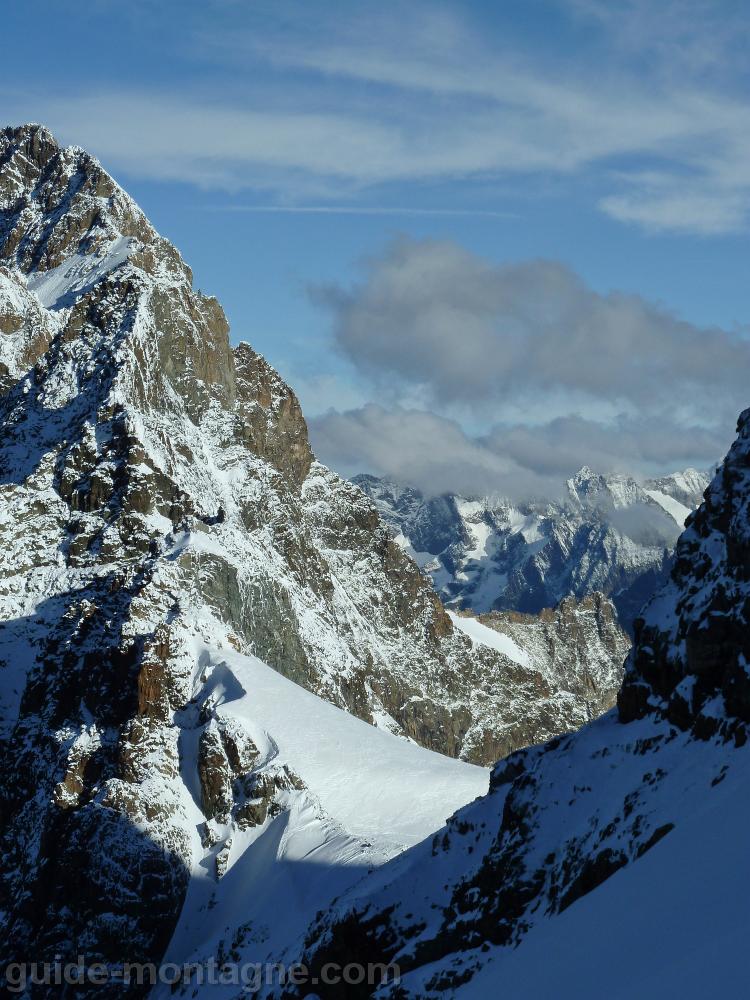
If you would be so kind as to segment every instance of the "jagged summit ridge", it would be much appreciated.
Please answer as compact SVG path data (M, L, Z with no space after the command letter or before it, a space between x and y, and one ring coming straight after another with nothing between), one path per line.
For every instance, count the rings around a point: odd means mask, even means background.
M228 660L253 655L320 697L388 731L444 753L483 763L578 724L581 704L567 691L552 688L540 671L458 631L414 563L399 549L362 492L314 461L298 400L277 374L247 343L231 347L227 322L217 301L194 290L190 269L99 164L80 149L59 147L45 129L27 126L0 131L0 426L0 836L6 861L0 884L3 954L68 955L84 943L90 959L147 961L163 953L195 871L215 877L238 859L249 821L269 822L299 792L299 783L222 722L222 704L243 688Z

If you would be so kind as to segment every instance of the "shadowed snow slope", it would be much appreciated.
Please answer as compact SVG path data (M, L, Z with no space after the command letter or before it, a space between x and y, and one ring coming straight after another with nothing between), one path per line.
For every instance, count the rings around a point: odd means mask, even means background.
M256 754L250 780L270 798L266 813L257 826L211 820L202 846L196 838L192 873L184 907L165 959L176 963L218 961L232 948L242 962L270 961L303 934L313 916L371 869L440 828L451 811L487 790L489 771L435 753L365 723L310 694L255 659L229 650L197 645L195 649L198 671L193 705L197 722L209 703L215 724L250 740ZM188 770L199 754L184 749L182 769ZM197 804L186 804L198 828L204 819ZM232 995L232 990L216 988L210 995ZM216 881L217 858L222 877Z
M747 849L750 802L747 795L748 763L745 750L720 785L711 787L711 770L695 773L689 811L672 803L672 816L679 810L680 820L668 837L653 847L633 868L617 873L594 892L561 914L536 924L519 949L493 949L483 970L455 995L462 1000L480 1000L500 994L520 1000L554 997L564 1000L633 1000L703 1000L707 997L741 995L746 981L746 942L750 933L750 909L746 887L750 884L750 854Z
M742 995L747 987L742 938L750 924L746 838L750 814L746 792L750 778L750 670L750 410L740 416L737 439L678 542L671 577L635 623L635 641L616 709L575 733L512 755L495 767L487 796L459 810L435 837L392 861L351 889L312 925L302 958L315 976L330 961L395 962L403 971L400 986L317 987L323 999L373 997L421 1000L449 995L468 1000L494 996L536 1000L550 996L588 1000L605 997L694 1000L711 995ZM284 997L301 995L290 987Z

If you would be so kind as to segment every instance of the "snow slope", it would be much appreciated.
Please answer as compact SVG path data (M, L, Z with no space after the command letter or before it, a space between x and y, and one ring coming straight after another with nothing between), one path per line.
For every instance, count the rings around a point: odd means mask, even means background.
M747 979L746 944L750 931L747 887L750 883L750 853L747 849L750 809L747 786L750 770L747 761L710 792L706 784L703 802L632 868L617 872L594 892L582 898L563 913L537 922L518 949L493 949L486 965L469 984L455 991L456 1000L482 1000L498 994L522 1000L554 997L560 1000L624 1000L693 1000L744 995Z
M746 887L750 868L745 839L750 812L745 791L750 780L750 749L716 738L705 742L653 718L622 725L613 712L563 740L520 754L495 770L489 795L461 809L433 839L384 866L348 891L310 930L313 945L301 958L315 972L323 963L340 961L344 953L337 945L337 926L367 919L368 930L341 943L352 961L371 962L376 954L402 967L401 985L374 991L373 996L403 1000L479 1000L504 995L516 1000L595 1000L606 998L696 998L741 994L745 982L743 938L750 924ZM322 989L324 1000L338 995Z
M667 494L657 490L649 490L644 491L673 517L676 523L683 527L687 518L692 511L682 503Z
M264 741L263 733L270 734L278 762L286 762L316 795L323 809L354 835L368 838L389 854L405 849L439 827L453 810L486 790L489 770L429 751L404 738L372 726L301 688L257 659L225 649L220 652L204 648L199 657L205 671L205 661L226 665L236 685L236 697L223 699L216 714L238 720L258 744Z
M520 1000L554 997L563 1000L632 1000L701 1000L708 996L730 996L744 988L746 963L742 943L750 929L750 907L747 896L750 861L746 843L750 806L745 791L750 774L750 751L696 742L682 736L658 754L658 769L653 768L654 755L621 753L623 728L613 719L603 719L566 746L568 760L561 754L554 770L548 769L535 812L545 819L547 838L534 845L539 854L556 850L560 838L583 832L588 821L599 830L606 827L607 809L618 827L616 808L629 788L641 792L635 811L651 831L673 822L675 826L636 860L561 911L544 913L542 906L529 919L529 926L516 948L494 947L476 962L481 971L454 994L458 1000L480 1000L501 994ZM418 996L437 970L430 968L406 980L407 996ZM612 845L622 848L627 840L621 828ZM602 773L598 780L593 762L598 759ZM637 734L648 739L650 726ZM643 775L653 775L644 788Z
M532 659L513 639L483 624L475 618L468 616L464 616L448 612L455 626L471 638L472 642L487 646L498 650L515 662L524 665L531 665Z
M218 840L204 849L197 834L193 838L194 859L186 900L164 960L183 964L221 958L231 941L244 962L270 961L301 936L316 912L369 871L434 832L457 807L486 792L489 771L423 749L405 739L369 725L295 685L256 658L196 641L192 645L196 663L194 700L211 704L215 720L230 720L247 734L260 753L254 774L276 773L288 767L303 787L281 791L278 812L256 827L242 831L233 824L215 824ZM197 753L183 745L182 768L188 788L195 779ZM185 802L195 831L201 826L200 789L195 789L195 802ZM222 850L225 873L217 881L214 861ZM232 995L232 990L217 986L201 995ZM153 996L171 996L167 987Z
M36 296L42 306L48 309L55 310L71 305L79 295L83 294L109 273L127 261L132 241L126 237L116 238L103 254L75 254L56 267L44 272L32 274L27 280L27 286Z

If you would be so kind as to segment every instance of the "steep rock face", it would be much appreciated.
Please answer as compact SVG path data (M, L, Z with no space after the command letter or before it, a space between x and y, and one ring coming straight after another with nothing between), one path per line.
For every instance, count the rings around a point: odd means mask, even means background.
M579 601L571 597L565 598L555 609L544 609L537 615L526 615L513 611L493 612L479 616L479 621L496 631L509 637L528 655L535 666L543 672L553 686L571 692L582 707L582 723L595 719L613 706L622 680L623 664L630 647L629 639L619 625L614 604L601 594L595 593Z
M622 995L661 996L669 969L683 985L679 995L702 995L710 978L718 975L727 994L742 980L732 946L734 928L748 919L746 899L722 911L717 901L733 898L737 866L745 850L746 814L743 791L750 774L747 740L750 698L747 639L750 580L750 410L740 416L737 439L676 546L673 573L636 622L636 636L616 709L575 733L512 755L494 768L489 795L460 810L434 839L393 861L352 890L311 927L300 950L304 961L318 976L326 963L343 961L396 963L402 970L400 985L380 988L377 997L427 998L451 995L468 999L517 990L536 996L559 988L592 999L601 995L601 979L592 984L583 967L593 962L611 931L602 913L617 921L618 935L641 942L643 953L627 953L628 970L617 985L639 984ZM319 990L322 998L372 996L376 989L363 985L344 992L338 984ZM704 898L712 913L693 946L684 947ZM731 862L716 865L709 835L713 830ZM653 850L660 856L645 878L637 873ZM587 947L563 951L570 938ZM679 901L687 895L692 902L686 915ZM690 977L703 985L685 994ZM643 983L641 969L650 969L653 979ZM656 964L645 953L662 956Z
M3 958L87 954L89 961L143 961L160 956L176 920L195 863L226 869L234 833L266 821L297 781L220 725L220 706L238 693L232 672L204 657L203 644L257 657L309 690L366 720L440 751L481 763L570 727L569 697L550 688L538 670L471 641L454 627L430 585L391 537L363 492L314 462L297 398L248 345L230 346L226 321L218 302L193 290L190 270L98 163L79 148L61 148L43 127L27 126L0 131L0 362L5 392L0 403L0 833L4 860L0 886ZM196 847L196 809L204 835Z
M526 746L542 742L540 734L556 727L561 732L573 731L601 715L613 706L623 677L623 664L630 646L629 638L619 625L614 605L602 595L595 593L580 602L567 597L555 609L545 609L535 615L524 615L518 612L493 612L476 617L466 612L448 612L455 627L469 636L476 649L489 648L501 653L516 665L516 676L520 691L530 671L534 671L536 696L527 699L523 728ZM484 753L491 748L487 742Z
M667 577L671 552L686 516L698 505L709 478L693 469L639 485L632 477L611 475L604 477L585 467L565 484L565 499L556 503L514 503L501 498L424 497L416 490L364 475L353 480L371 497L400 544L415 558L448 606L484 613L493 610L513 610L532 614L556 605L568 595L580 599L598 590L611 598L625 627L629 629L642 604Z
M746 730L735 720L750 721L750 644L748 640L750 601L750 410L739 416L738 437L706 493L705 503L689 519L676 548L670 583L644 610L643 616L636 621L636 639L618 701L621 718L626 721L644 717L656 710L677 726L705 737L721 731L743 741Z

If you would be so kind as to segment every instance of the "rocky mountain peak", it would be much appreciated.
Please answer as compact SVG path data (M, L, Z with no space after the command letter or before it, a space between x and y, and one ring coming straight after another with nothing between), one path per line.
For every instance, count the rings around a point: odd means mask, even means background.
M750 721L750 645L747 639L750 609L750 580L747 573L750 560L750 409L739 415L736 440L706 492L703 504L686 522L686 528L676 547L674 565L669 582L648 604L636 625L636 639L618 701L621 717L625 722L657 711L677 725L708 737L719 731L745 741L744 722Z
M25 274L32 270L47 271L57 266L73 253L94 255L114 239L129 237L139 240L144 246L157 242L159 238L140 210L104 170L96 159L79 147L60 147L48 129L38 125L15 127L0 130L0 207L4 213L2 253L4 259L12 258Z
M571 489L589 482L602 480L604 478L599 474L594 472L589 466L585 464L567 481Z
M216 394L231 403L235 394L233 366L225 317L217 302L192 290L192 274L172 245L159 236L133 201L88 153L77 147L60 147L46 128L31 125L0 131L0 279L4 287L0 369L8 386L25 374L61 333L67 355L89 351L89 367L102 370L104 351L110 355L110 365L123 371L118 385L109 387L126 401L134 390L145 405L156 406L163 397L158 378L160 371L170 377L173 388L183 388L192 416ZM96 314L97 306L106 297L110 317ZM129 342L130 358L124 357L123 341ZM91 329L97 330L95 345L90 340Z
M456 629L429 583L390 535L365 493L315 462L296 395L249 344L231 345L227 321L217 301L194 290L189 268L97 161L76 147L63 148L39 125L0 132L0 817L0 844L5 860L0 883L0 930L11 953L40 957L75 954L83 941L90 960L146 960L160 956L179 915L193 870L219 878L248 830L287 808L300 780L273 762L273 734L243 733L222 721L225 702L253 698L237 675L256 661L371 725L445 754L481 764L571 727L579 712L571 692L550 686L533 663L520 662Z
M616 509L626 507L643 499L643 490L632 477L618 474L603 475L596 473L587 466L583 466L573 477L567 480L566 486L571 499L574 503L596 510Z

